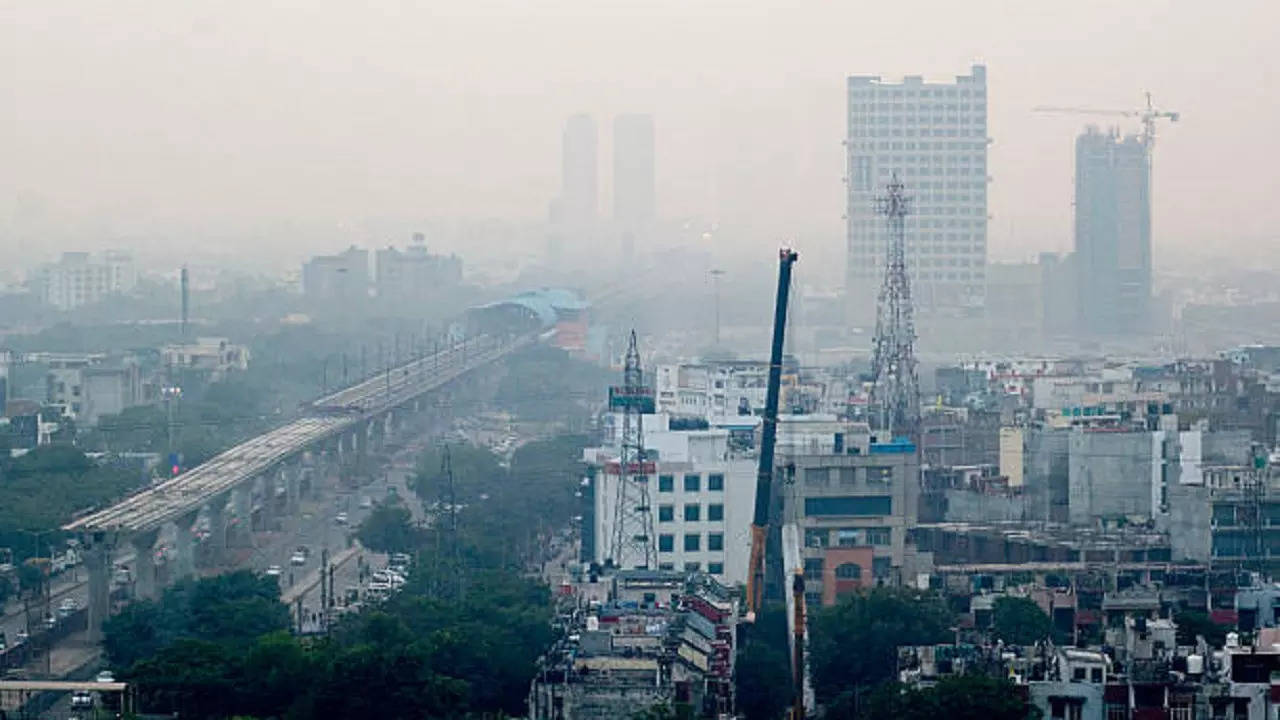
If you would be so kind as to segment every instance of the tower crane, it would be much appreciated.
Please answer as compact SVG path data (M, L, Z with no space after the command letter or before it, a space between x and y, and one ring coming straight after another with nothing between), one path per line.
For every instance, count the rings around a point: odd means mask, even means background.
M1172 122L1178 122L1180 118L1180 113L1175 111L1160 110L1153 105L1152 94L1146 91L1145 95L1146 103L1145 107L1135 110L1121 110L1050 106L1038 106L1032 109L1036 112L1097 115L1139 118L1144 129L1140 139L1148 149L1154 145L1156 120L1166 119Z

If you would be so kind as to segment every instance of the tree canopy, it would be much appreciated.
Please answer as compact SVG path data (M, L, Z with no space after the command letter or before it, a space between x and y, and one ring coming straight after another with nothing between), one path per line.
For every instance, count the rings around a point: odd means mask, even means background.
M896 683L888 683L869 693L859 707L847 695L829 711L827 717L833 720L880 720L887 717L896 720L936 720L942 716L952 720L1039 720L1039 710L1026 702L1013 684L1007 678L995 678L979 675L945 677L932 687L921 689L904 688Z
M834 698L842 692L887 681L894 678L898 646L938 643L948 640L951 617L943 604L936 596L904 589L876 588L846 597L836 605L820 609L813 615L810 627L810 654L814 687L820 701Z
M997 599L994 604L992 617L993 623L993 635L1006 643L1014 645L1029 645L1051 638L1053 630L1051 618L1030 598L1005 596Z

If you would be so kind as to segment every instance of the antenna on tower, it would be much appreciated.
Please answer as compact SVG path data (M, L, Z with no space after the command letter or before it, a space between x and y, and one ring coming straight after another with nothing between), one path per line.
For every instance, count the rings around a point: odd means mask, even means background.
M644 413L653 413L655 406L653 389L644 385L635 331L632 329L625 357L623 385L610 387L609 408L622 411L622 428L616 473L618 477L614 507L613 534L608 556L617 568L629 567L647 569L656 568L657 551L649 493L649 480L655 469L655 463L645 460L642 420ZM606 466L606 472L612 474L614 468Z
M877 211L886 217L888 236L884 279L878 296L876 329L873 344L872 370L874 379L872 384L869 418L875 429L892 436L917 437L920 420L919 393L916 358L914 352L915 333L912 302L905 263L905 216L909 213L910 199L903 194L904 187L895 172L887 188L887 195L875 199Z

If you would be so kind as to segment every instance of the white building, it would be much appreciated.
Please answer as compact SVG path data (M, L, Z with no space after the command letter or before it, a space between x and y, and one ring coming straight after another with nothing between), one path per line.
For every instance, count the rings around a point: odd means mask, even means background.
M908 76L899 83L884 82L877 76L851 76L847 82L847 257L846 288L851 320L865 324L874 318L875 300L883 274L887 234L885 219L877 214L875 201L896 172L913 204L906 221L906 258L916 306L924 310L947 308L970 309L981 307L984 301L987 225L987 103L985 66L975 65L969 75L955 77L955 83L931 83L918 76Z
M663 364L657 366L655 373L656 404L658 412L679 416L707 418L720 418L742 414L752 414L764 408L768 373L768 362L737 362Z
M247 370L250 357L249 349L245 346L232 343L226 338L214 337L200 337L195 343L167 345L162 348L162 359L164 366L175 369L193 371L206 375L210 381L219 381L231 372Z
M109 251L98 257L85 252L65 252L58 262L45 264L36 273L31 284L38 297L45 303L62 310L69 310L98 302L110 295L129 293L137 287L137 273L131 256L125 252Z
M655 461L655 472L649 477L650 507L656 537L658 569L706 572L725 584L745 583L750 545L750 528L754 506L757 460L748 454L730 452L728 429L669 430L668 417L663 414L643 416L646 453ZM587 449L583 456L594 468L591 534L594 561L603 563L609 555L618 487L616 432L609 432L605 447ZM625 557L618 563L625 568L635 568L637 559ZM616 419L611 426L618 427L621 421Z

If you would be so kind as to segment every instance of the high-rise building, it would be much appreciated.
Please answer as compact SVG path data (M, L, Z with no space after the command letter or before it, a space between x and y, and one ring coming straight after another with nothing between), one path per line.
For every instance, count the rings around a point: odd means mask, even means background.
M896 172L913 204L904 224L906 260L915 307L927 314L944 308L964 314L977 311L984 304L987 225L987 98L985 66L973 65L970 75L958 76L953 83L931 83L918 76L907 76L899 83L884 82L877 76L850 76L847 82L847 227L846 296L849 322L864 324L874 321L876 294L881 283L889 237L883 218L876 213L875 200Z
M1151 230L1148 146L1140 137L1104 133L1092 126L1076 139L1075 224L1075 259L1080 303L1079 329L1086 334L1113 335L1140 332L1148 325L1151 294Z
M132 258L128 253L117 251L108 251L97 257L86 252L65 252L57 263L43 265L34 278L33 287L42 301L61 310L69 310L101 301L109 295L130 293L137 287L137 274Z
M655 217L655 149L653 116L645 114L627 114L615 117L613 139L614 158L613 163L613 218L622 228L624 232L639 232L651 224Z
M560 219L570 227L579 228L593 223L597 217L598 195L597 127L593 118L585 114L577 114L568 118L563 135L562 158L562 188L559 204Z
M415 232L412 244L403 251L393 247L377 250L375 254L375 291L378 297L388 302L410 302L426 300L434 294L459 285L462 277L462 260L456 255L439 255L428 252L423 234Z
M313 300L325 301L350 302L368 299L370 283L369 272L369 256L367 250L353 246L338 255L315 256L302 267L302 287L304 295Z

